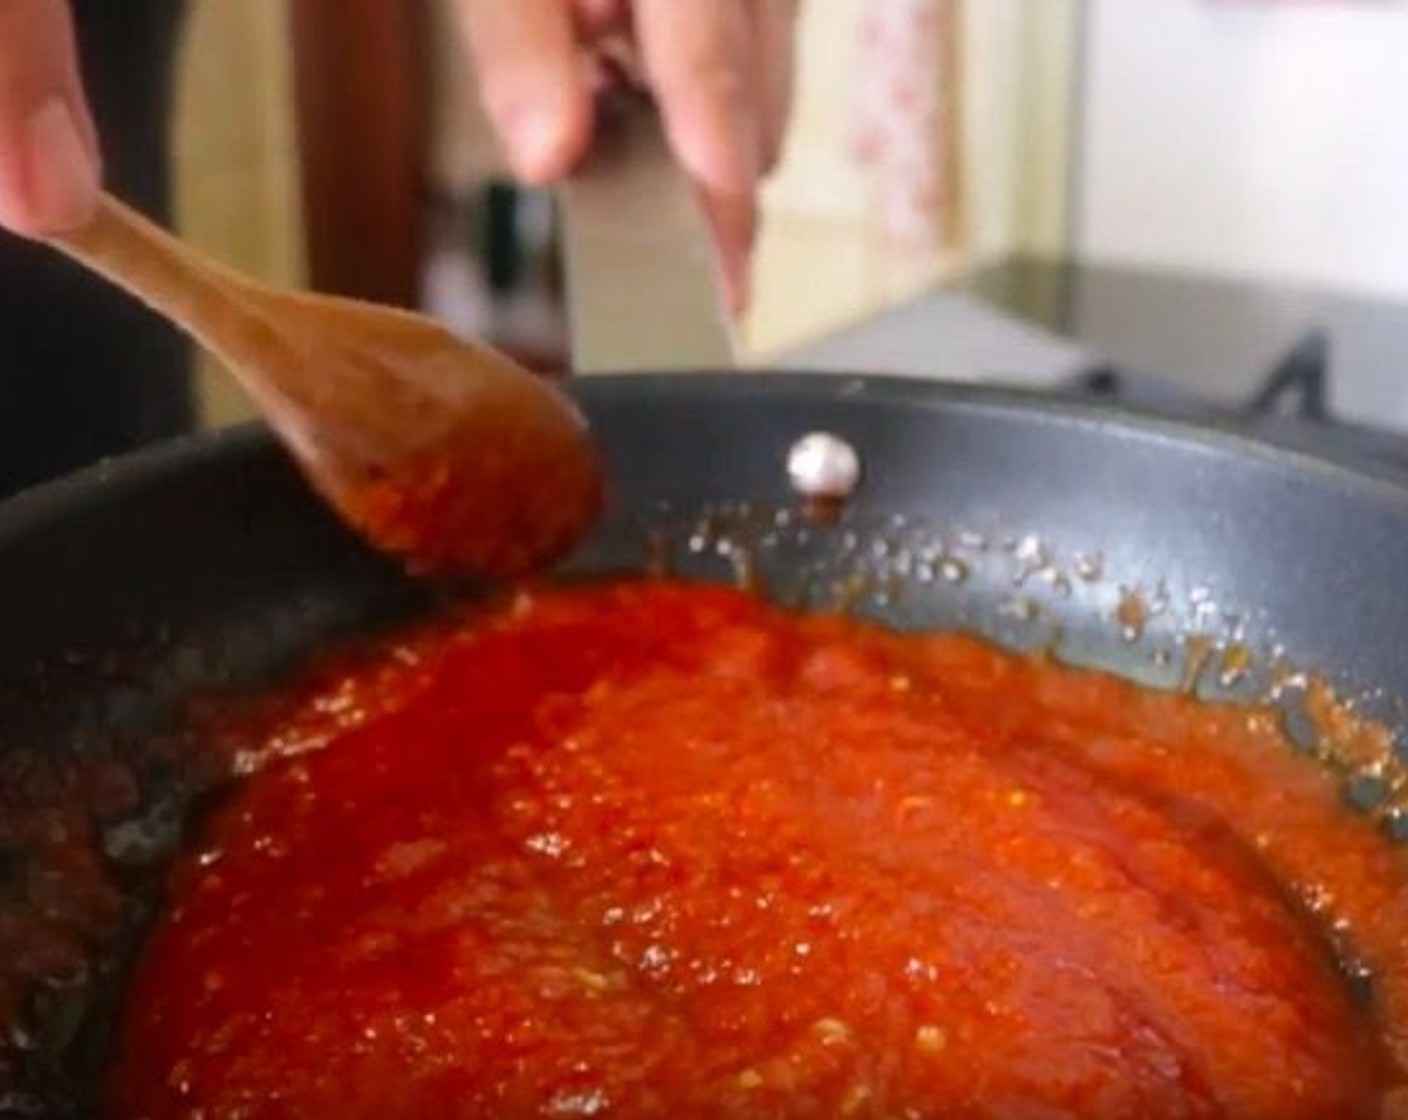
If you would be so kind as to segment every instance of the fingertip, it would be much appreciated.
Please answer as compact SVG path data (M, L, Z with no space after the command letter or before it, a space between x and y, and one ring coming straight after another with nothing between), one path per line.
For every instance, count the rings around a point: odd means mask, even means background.
M671 146L690 176L715 195L737 195L754 190L760 174L760 128L756 78L748 61L750 26L742 0L730 3L684 4L671 0L637 0L634 10L637 37L645 72L658 102Z
M37 107L23 123L16 137L18 144L14 159L7 161L9 173L0 182L0 224L23 237L42 238L79 228L91 219L98 204L101 187L101 174L96 146L84 129L85 111L68 103L62 96L52 96Z
M100 192L100 173L94 150L84 134L79 114L63 98L55 97L43 104L31 117L27 129L29 168L28 195L34 217L44 232L63 232L80 227L90 220L97 206Z
M457 4L478 79L481 99L512 174L524 184L539 185L561 177L583 153L590 135L590 92L573 31L571 11L563 0L462 0Z
M737 317L746 311L751 297L751 264L758 225L756 197L751 193L722 195L705 191L702 195L703 204L712 230L717 252L716 258L719 278L725 298L731 312Z
M755 212L750 212L746 232L737 242L722 246L721 251L726 297L730 310L735 317L740 317L748 311L752 294L752 267L756 242L757 221Z
M69 4L64 0L0 0L0 117L0 225L24 236L41 237L76 228L90 219L98 203L101 179L100 154L92 118L85 104L78 69Z
M755 247L752 242L735 257L728 281L728 292L730 309L735 317L742 317L750 308L753 296L754 282L753 268Z
M559 179L568 173L585 152L590 142L592 130L592 102L589 72L583 64L557 70L519 75L518 85L490 109L511 171L518 180L527 185L543 185Z
M746 314L750 306L752 294L751 256L727 270L725 278L725 291L728 308L734 318L740 318Z
M507 116L504 130L507 155L512 172L523 184L534 185L549 183L565 174L580 155L585 146L588 126L573 107L528 105L512 110Z
M666 90L661 99L662 116L671 147L688 173L712 192L734 194L754 190L761 174L759 163L761 152L754 106L747 98L732 94L720 95L717 101L693 100L672 95ZM725 83L716 80L714 91L720 91Z

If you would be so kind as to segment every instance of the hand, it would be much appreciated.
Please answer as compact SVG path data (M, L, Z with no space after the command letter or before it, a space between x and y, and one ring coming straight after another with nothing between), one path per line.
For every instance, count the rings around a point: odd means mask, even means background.
M457 5L488 117L505 148L512 170L524 183L544 183L564 175L589 147L592 131L592 47L621 32L631 35L646 79L660 107L667 136L683 167L697 184L718 245L725 287L735 311L747 305L750 256L757 226L757 197L760 181L778 159L790 109L793 37L797 0L459 0Z
M25 236L41 236L81 226L91 215L97 202L101 176L98 142L80 83L68 0L0 0L0 226Z

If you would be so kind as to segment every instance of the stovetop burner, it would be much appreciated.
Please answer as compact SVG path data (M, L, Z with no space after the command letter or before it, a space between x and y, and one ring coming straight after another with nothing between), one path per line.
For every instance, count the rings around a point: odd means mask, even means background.
M1102 364L1080 372L1056 391L1125 405L1145 412L1206 423L1265 439L1276 444L1316 454L1350 466L1382 473L1386 469L1408 480L1408 435L1336 419L1329 407L1330 345L1327 333L1318 329L1307 332L1269 371L1251 395L1238 405L1212 403L1168 380Z

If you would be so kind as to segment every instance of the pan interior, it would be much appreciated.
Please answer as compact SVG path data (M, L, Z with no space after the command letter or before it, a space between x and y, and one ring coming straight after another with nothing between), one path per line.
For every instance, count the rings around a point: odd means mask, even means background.
M1196 686L1207 696L1249 700L1277 685L1294 727L1308 664L1395 735L1404 725L1400 701L1408 695L1408 598L1393 593L1408 564L1408 490L1281 453L1167 427L1009 397L879 381L770 377L766 381L676 376L601 379L580 390L609 458L614 512L565 569L566 577L663 569L688 578L747 583L795 606L851 609L902 628L961 628L1166 687ZM181 715L190 696L246 691L286 676L313 654L434 611L437 600L367 553L325 514L263 434L245 431L140 457L24 498L0 514L0 573L6 623L0 636L0 905L16 944L47 934L65 953L15 955L3 986L10 1028L0 1046L0 1114L89 1115L126 961L158 902L157 883L192 809L227 777L221 762L184 733ZM816 521L798 507L782 469L791 443L813 430L840 434L861 454L863 486L836 522ZM92 877L103 904L58 915L37 884L71 848L50 842L56 820L94 854ZM1371 806L1384 791L1360 787L1356 793Z

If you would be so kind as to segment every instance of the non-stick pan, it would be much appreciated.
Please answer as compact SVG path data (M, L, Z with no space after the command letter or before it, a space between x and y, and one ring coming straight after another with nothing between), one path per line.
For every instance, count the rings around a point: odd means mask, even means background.
M1194 662L1206 690L1250 695L1289 664L1313 669L1397 733L1408 725L1408 485L1234 435L1033 396L881 378L729 374L604 376L575 387L607 457L613 498L607 521L566 567L577 573L665 566L697 579L749 579L783 600L851 606L904 626L961 625L1175 688ZM7 1073L1 1114L81 1115L90 1109L124 957L158 897L152 893L186 812L218 777L177 731L188 700L279 679L322 650L434 607L434 597L370 554L324 511L264 431L251 428L179 443L103 466L9 502L0 513L0 966L10 1022L0 1044ZM862 483L836 523L811 518L792 492L784 464L796 440L819 431L849 443L862 462ZM51 889L55 866L73 868L78 851L120 906L78 904ZM1193 633L1230 652L1223 665ZM58 935L66 952L37 951Z

